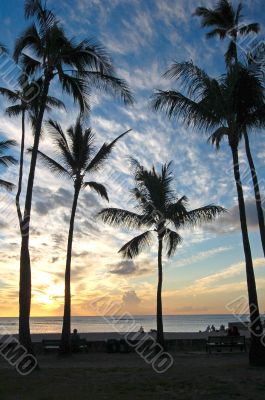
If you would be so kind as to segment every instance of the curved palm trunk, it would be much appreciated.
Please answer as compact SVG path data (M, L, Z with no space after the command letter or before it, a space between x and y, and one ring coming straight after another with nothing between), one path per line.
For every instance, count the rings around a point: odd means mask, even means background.
M157 297L157 342L164 348L165 343L164 342L163 322L162 303L162 288L163 278L162 263L162 259L163 241L162 237L158 237L158 276Z
M22 216L20 204L20 196L22 188L23 171L24 157L25 134L25 110L23 110L22 113L22 134L21 139L20 158L19 172L18 187L16 197L16 206L20 229L21 235L22 233Z
M64 308L64 312L62 332L61 341L61 352L65 354L71 353L71 292L71 264L72 248L74 227L74 223L77 205L80 188L80 183L75 184L75 192L72 207L68 238L67 253L66 265L65 274L65 287Z
M24 213L22 223L20 262L19 302L19 342L32 354L33 350L30 333L30 323L31 291L31 266L29 248L29 234L31 211L33 190L36 164L42 124L46 103L50 82L50 78L45 77L42 94L41 92L42 99L39 110L36 126L32 151L31 161L26 193Z
M265 348L262 344L261 340L262 336L262 325L260 317L257 294L254 270L253 265L247 225L245 205L239 166L238 153L237 147L231 147L233 158L234 176L236 183L238 199L243 244L246 264L246 270L248 291L251 328L251 344L249 354L249 360L252 365L265 365Z
M251 172L252 179L255 196L257 212L261 239L263 249L264 257L265 255L265 223L261 197L260 192L259 184L255 166L252 156L247 132L244 132L245 145L246 153L249 165Z

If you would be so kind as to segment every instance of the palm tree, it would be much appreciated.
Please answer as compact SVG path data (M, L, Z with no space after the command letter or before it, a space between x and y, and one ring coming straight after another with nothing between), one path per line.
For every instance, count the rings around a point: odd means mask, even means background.
M35 18L35 22L23 32L16 42L14 54L15 61L22 62L28 74L42 79L39 106L34 128L35 133L31 156L30 168L26 192L23 219L23 234L21 240L20 273L19 308L19 340L29 352L33 352L30 334L29 320L31 301L31 268L29 248L29 233L33 190L35 173L39 144L44 114L51 82L57 80L63 91L71 96L79 106L82 114L89 112L89 97L92 85L121 96L124 103L130 103L134 100L125 82L115 76L111 60L102 47L87 39L78 43L73 39L68 38L58 20L52 11L48 10L44 2L44 6L41 0L25 0L25 18ZM27 54L23 53L27 49Z
M132 190L133 197L136 202L137 213L121 209L113 208L107 208L102 210L99 215L104 222L114 226L122 226L128 228L148 228L148 230L135 237L125 244L119 251L123 257L132 259L138 255L145 247L150 246L153 232L156 232L158 243L158 275L157 298L157 342L164 348L163 318L162 307L162 288L163 272L162 268L163 246L165 243L167 251L167 257L173 256L182 239L177 230L188 225L194 226L203 221L209 221L225 210L218 206L210 205L189 211L187 210L188 200L185 196L178 198L173 187L173 176L170 168L171 163L163 165L161 169L161 173L157 173L154 167L149 171L144 168L138 161L133 160L135 186ZM171 225L176 231L169 228Z
M209 9L202 7L198 7L195 12L195 15L201 17L201 23L203 27L211 27L215 28L206 35L209 38L216 36L220 36L221 41L227 37L231 39L228 50L225 56L227 66L229 67L233 62L238 63L238 51L237 47L238 37L247 35L253 33L257 34L260 30L260 26L258 23L244 24L239 25L243 18L242 13L243 5L239 2L237 9L234 8L232 3L227 0L220 0L214 9ZM254 191L261 239L264 255L265 257L265 222L260 191L260 187L255 165L252 155L250 145L247 128L243 133L245 145L245 149L250 169Z
M234 8L232 2L228 0L219 0L213 9L209 9L205 7L197 7L195 11L194 15L201 18L201 27L213 27L213 29L206 34L206 38L212 38L217 36L222 40L228 37L230 41L228 49L225 55L225 59L227 66L234 62L238 62L237 45L238 35L244 36L253 33L257 34L260 30L260 25L257 23L251 23L247 24L241 23L243 17L242 12L243 6L242 2L239 2L237 8Z
M16 206L20 229L21 234L23 234L22 216L20 202L20 197L22 189L23 172L24 162L25 133L26 114L28 116L33 128L38 109L39 96L34 94L39 88L41 84L41 81L35 82L34 81L30 82L22 75L22 76L18 83L19 87L19 90L12 91L11 89L0 87L0 94L6 98L12 105L7 108L6 112L9 117L14 117L21 116L21 141L20 150L19 173L16 197ZM59 100L54 97L47 96L46 111L51 111L52 107L60 108L64 108L64 104Z
M227 137L232 154L234 175L237 191L242 235L245 258L251 323L251 345L249 355L251 364L265 364L265 349L261 342L262 328L259 310L253 264L247 226L244 196L240 173L238 154L239 139L246 128L259 127L264 125L265 113L265 106L261 111L259 97L256 89L260 87L254 76L242 66L236 65L230 68L226 74L219 79L212 79L202 70L191 62L174 63L165 76L182 80L187 95L174 90L168 91L158 91L154 96L152 105L155 110L163 110L169 117L182 118L186 124L212 133L210 141L218 145L222 137Z
M0 166L5 167L9 167L10 165L14 165L18 162L17 161L14 157L8 154L6 154L6 151L11 149L11 148L17 144L14 140L1 140L0 143ZM1 179L0 180L0 188L2 188L8 191L12 191L15 186L14 184L8 181Z
M65 277L65 292L64 313L61 344L61 349L63 353L69 353L71 350L70 336L71 332L71 289L70 285L72 248L75 216L78 203L79 194L82 189L89 188L108 201L107 189L101 184L94 181L86 181L86 175L99 171L103 167L104 163L108 158L116 142L124 136L128 131L119 136L109 144L104 143L97 153L94 152L94 135L91 128L83 129L80 119L77 119L76 124L72 126L64 133L60 124L52 120L49 121L48 126L55 143L56 152L58 156L58 162L40 151L37 151L41 161L54 173L72 180L74 191L74 195L71 214L68 238Z

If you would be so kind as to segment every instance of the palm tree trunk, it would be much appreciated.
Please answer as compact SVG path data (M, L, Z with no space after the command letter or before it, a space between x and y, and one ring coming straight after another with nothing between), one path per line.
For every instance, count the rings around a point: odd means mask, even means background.
M72 248L74 227L74 223L79 193L81 188L80 183L75 183L75 192L72 207L68 238L67 253L66 265L65 274L65 287L64 308L64 312L62 332L61 341L61 352L64 354L70 354L71 352L71 291L71 264Z
M251 172L252 180L254 189L258 218L260 233L263 250L264 255L265 257L265 223L261 197L260 192L259 184L255 166L252 156L250 146L249 140L247 132L244 132L245 145L246 153L249 165Z
M23 171L24 155L25 135L25 111L23 108L22 113L22 134L21 139L20 158L19 172L18 187L16 197L16 206L20 229L21 235L22 233L22 216L20 204L20 196L22 188Z
M48 92L50 83L50 78L45 77L43 88L41 95L42 97L35 129L34 142L32 150L31 161L26 193L24 213L22 223L20 263L19 301L19 342L32 354L33 350L30 333L30 318L31 296L31 268L29 248L29 234L31 211L33 190L36 164L41 130Z
M158 276L157 297L157 342L164 348L165 345L164 340L163 323L162 302L162 286L163 280L162 261L163 239L159 235L158 240Z
M251 344L249 354L249 360L252 365L265 365L265 348L262 344L261 340L262 336L262 325L260 317L257 294L254 270L253 265L247 225L245 205L239 166L238 154L238 150L237 146L231 146L232 154L233 158L234 176L236 183L237 192L241 226L242 235L246 266L247 283L248 291L250 316L251 338Z

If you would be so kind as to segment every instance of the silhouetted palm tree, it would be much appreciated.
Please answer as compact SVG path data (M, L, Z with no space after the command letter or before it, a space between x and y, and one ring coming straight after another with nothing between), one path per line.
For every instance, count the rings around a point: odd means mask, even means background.
M103 145L95 155L94 148L94 135L91 128L84 130L79 118L75 125L70 127L65 134L60 126L57 122L50 120L48 126L55 143L56 152L58 156L58 161L51 158L40 151L37 151L41 161L50 168L51 171L56 174L72 180L74 189L74 196L71 214L68 239L65 278L65 299L61 349L63 353L69 353L71 349L70 341L71 327L71 294L70 285L72 245L74 229L74 223L79 194L82 189L89 188L93 190L102 197L108 200L106 188L101 184L94 181L86 181L86 175L91 174L100 170L109 156L116 142L125 135L128 131L122 134L109 144L105 143Z
M231 66L226 74L219 79L212 79L206 73L191 62L175 63L166 74L169 77L179 79L183 81L187 95L174 90L168 91L159 91L154 95L153 106L154 110L164 110L169 117L180 117L189 126L194 126L206 132L212 132L210 140L218 146L222 137L226 136L232 153L234 174L237 192L244 251L245 255L251 325L252 338L249 356L251 364L265 364L265 349L261 342L262 328L259 310L253 264L247 225L245 204L238 157L238 144L243 131L248 127L259 127L264 125L265 113L265 108L261 109L259 96L257 96L257 90L253 90L256 78L245 68L239 65ZM258 81L255 88L260 87Z
M42 79L39 107L34 128L35 133L25 200L25 205L23 219L23 231L21 247L20 268L19 315L19 339L29 352L33 352L30 334L29 320L31 301L31 271L29 247L29 234L34 180L37 157L44 114L51 82L56 79L64 92L70 95L79 106L82 114L87 113L89 109L89 97L92 86L111 91L120 96L125 103L132 103L132 96L125 82L115 77L111 61L104 49L91 41L86 39L78 43L73 39L68 38L54 13L46 8L46 4L39 0L25 0L25 18L35 18L36 22L26 29L16 42L14 54L14 59L24 64L26 73ZM23 53L27 49L27 54Z
M222 40L228 37L231 39L228 50L225 56L228 68L232 62L238 63L238 50L237 45L239 36L246 35L253 33L258 33L260 30L260 25L257 23L245 24L241 23L243 16L242 14L243 4L239 2L237 9L234 8L232 3L226 0L220 0L214 9L209 9L202 7L198 7L195 12L196 15L202 18L202 27L213 27L215 28L206 35L209 38L215 36L219 36ZM265 257L265 222L260 191L260 186L254 162L251 151L247 129L245 129L243 133L246 153L250 169L254 191L261 239L264 255ZM262 81L260 85L264 85Z
M14 117L21 116L21 141L20 150L19 173L16 197L16 205L21 235L23 233L23 227L22 220L23 222L20 203L20 197L22 189L24 158L25 136L25 127L26 117L27 113L33 129L35 124L40 99L38 93L34 94L40 87L42 82L40 80L37 82L30 82L22 76L18 83L19 90L13 91L11 89L0 87L0 94L6 98L12 105L7 108L6 111L7 115L12 118ZM64 108L64 104L59 100L51 96L47 96L46 111L51 111L52 108Z
M243 18L242 12L243 6L242 2L239 2L237 8L234 7L231 1L227 0L219 0L214 8L197 7L194 15L201 17L201 27L213 27L213 29L206 34L207 39L217 36L222 40L229 37L230 43L225 56L226 63L228 67L233 62L237 62L238 58L237 49L237 44L238 36L244 36L253 33L258 33L260 30L260 25L257 23L250 23L246 24L241 22Z
M168 258L173 256L182 239L178 232L169 228L171 226L178 230L186 225L193 226L204 221L210 221L217 215L224 211L220 206L210 205L190 211L187 208L188 200L185 196L178 198L175 192L173 184L173 177L170 168L170 163L162 166L161 173L157 173L154 166L151 171L147 170L135 160L132 160L134 168L134 174L135 186L132 191L133 197L137 204L136 208L138 213L116 208L111 208L103 209L99 214L102 220L110 225L121 226L128 228L150 228L147 231L132 239L122 247L119 251L125 258L133 258L139 254L143 249L151 244L151 240L154 232L157 234L158 246L158 276L157 299L157 342L164 348L164 343L162 303L162 260L163 244L166 244Z
M11 148L17 144L14 140L1 140L0 143L0 167L9 167L10 165L14 165L18 162L17 161L14 157L8 154L6 154L6 151L11 149ZM4 190L12 191L15 186L14 184L5 180L1 179L0 180L0 187L6 189Z

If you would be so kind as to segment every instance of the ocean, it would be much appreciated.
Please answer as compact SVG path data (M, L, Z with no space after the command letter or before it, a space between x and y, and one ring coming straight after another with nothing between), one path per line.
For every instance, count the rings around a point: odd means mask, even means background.
M126 319L117 317L112 320L108 317L95 317L91 316L85 317L78 316L72 317L72 329L76 328L80 333L97 332L122 332L126 331L126 326L131 327L133 322L135 325L134 331L136 331L142 326L146 332L156 328L156 317L148 315L149 316L134 316L133 319ZM166 315L163 318L165 332L194 332L205 331L208 325L213 325L218 329L222 325L228 326L228 323L238 321L238 318L232 315L176 315L172 316ZM35 334L46 333L60 333L62 326L62 317L31 317L31 333ZM18 331L18 318L8 317L2 317L0 320L0 328L3 327L11 334L16 334ZM247 315L243 317L244 322L248 320Z

